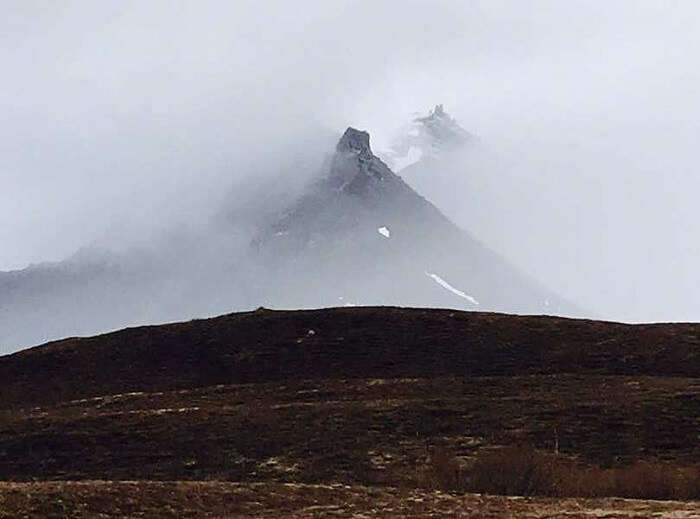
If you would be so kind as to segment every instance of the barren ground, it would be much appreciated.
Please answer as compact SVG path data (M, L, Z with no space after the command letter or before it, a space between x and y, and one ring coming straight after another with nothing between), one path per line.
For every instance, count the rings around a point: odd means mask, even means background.
M565 517L572 518L650 518L687 519L700 517L700 502L669 502L615 499L553 499L488 496L475 494L455 495L437 491L341 485L310 485L275 483L246 483L202 482L86 481L76 482L0 483L0 518L86 518L141 517L146 518L303 517L453 517L498 518L504 517L543 518Z
M520 443L560 454L586 466L607 467L646 461L681 467L700 465L700 325L630 326L589 321L431 310L361 308L299 312L254 312L189 323L133 329L88 339L69 339L0 358L0 517L365 517L369 516L574 517L700 517L698 502L664 502L615 499L557 499L486 496L440 492L425 484L425 468L438 448L466 465L482 452Z

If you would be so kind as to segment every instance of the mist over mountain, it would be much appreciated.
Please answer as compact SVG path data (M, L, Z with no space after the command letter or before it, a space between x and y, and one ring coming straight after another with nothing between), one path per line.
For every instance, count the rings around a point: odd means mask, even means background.
M474 171L471 162L483 152L478 136L466 130L455 118L450 115L442 104L438 104L426 114L415 113L411 121L395 130L389 146L378 151L378 155L395 171L420 193L437 205L452 219L463 217L463 206L474 202L484 195L485 188L477 184L480 171ZM505 182L497 168L490 172L491 177L495 183ZM461 222L469 229L475 222ZM509 185L501 185L504 191L509 189ZM483 239L488 243L489 237L484 235Z
M0 273L0 348L7 351L63 336L91 334L131 325L199 317L260 306L287 308L357 305L431 306L524 313L579 314L579 310L533 280L450 221L440 210L419 194L372 152L369 133L349 127L332 149L328 133L300 140L300 150L264 163L269 172L233 186L207 225L189 229L175 226L147 243L135 244L121 251L97 245L86 247L65 261L38 265L19 271ZM432 114L458 131L452 134L439 131L423 136L431 139L432 157L462 148L472 139L439 106ZM421 122L434 132L430 119Z
M419 306L435 306L523 313L561 313L571 315L579 311L529 278L445 217L435 206L415 191L372 152L369 134L349 127L325 167L325 175L318 179L304 196L257 239L259 249L276 280L274 296L290 307L381 304Z
M417 114L409 124L401 127L388 149L379 151L379 154L394 171L401 172L406 168L420 161L438 160L445 155L457 151L463 151L466 146L476 141L476 137L460 126L454 118L448 114L442 104L438 104L425 115Z
M696 94L700 81L694 57L700 37L697 2L680 1L672 8L655 1L598 3L544 1L535 6L509 1L381 2L364 18L361 38L357 30L357 1L276 3L270 11L249 0L178 3L177 8L164 0L89 3L72 0L49 5L30 1L8 1L0 23L3 81L0 102L4 122L0 134L0 271L18 270L37 263L63 260L87 246L124 253L135 247L148 249L164 235L215 233L210 224L253 219L250 229L262 224L257 207L267 206L265 222L275 222L278 202L289 208L348 125L371 133L374 153L453 222L555 291L608 319L627 321L696 321L700 315L700 292L689 288L700 284L700 219L695 194L700 187L695 148L699 132L700 110ZM396 128L414 129L436 103L444 104L443 111L476 138L466 153L456 153L429 176L394 162L387 151L414 164L421 147ZM333 141L317 149L304 141L320 135L312 126L332 129ZM317 164L291 168L294 152L311 150Z

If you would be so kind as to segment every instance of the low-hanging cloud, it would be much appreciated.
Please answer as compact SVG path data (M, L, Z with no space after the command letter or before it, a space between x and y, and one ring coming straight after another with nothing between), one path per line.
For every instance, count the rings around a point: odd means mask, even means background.
M695 2L617 2L405 1L367 2L349 1L325 2L135 2L5 2L0 23L0 62L4 68L0 95L0 269L21 268L30 263L65 258L87 243L145 239L169 226L198 226L225 204L236 205L236 188L263 176L282 177L294 185L312 173L283 167L285 162L317 127L340 133L349 124L371 131L374 148L385 146L393 131L415 112L440 102L470 131L480 135L479 148L425 194L459 224L554 289L603 317L630 320L699 320L700 296L692 289L700 283L699 212L694 196L700 186L695 155L700 120L697 23L700 9Z

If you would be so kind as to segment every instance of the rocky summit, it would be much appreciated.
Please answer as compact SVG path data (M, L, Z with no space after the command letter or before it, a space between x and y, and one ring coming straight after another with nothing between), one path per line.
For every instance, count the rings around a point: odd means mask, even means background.
M477 137L466 130L447 112L442 104L438 104L425 115L416 115L409 124L402 127L394 138L388 149L382 151L380 155L394 171L399 172L419 162L439 159L445 155L462 149L466 146L477 141Z

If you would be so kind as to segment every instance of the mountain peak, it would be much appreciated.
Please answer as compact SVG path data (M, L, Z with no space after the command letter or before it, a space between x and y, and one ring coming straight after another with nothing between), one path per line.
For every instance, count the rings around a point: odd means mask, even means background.
M370 137L368 132L355 129L356 128L348 127L339 141L336 148L337 152L352 152L367 155L373 155L370 146Z
M398 172L424 158L437 158L445 151L456 150L473 141L476 138L459 125L456 120L445 109L443 104L437 104L427 114L414 117L410 124L404 127L389 149L382 151L380 155L394 171Z
M328 177L329 185L336 191L340 190L350 193L365 195L374 190L371 186L378 187L377 182L383 182L389 179L393 174L385 164L377 157L373 153L370 146L370 137L368 132L359 130L349 126L336 146L336 152L329 166L329 173Z
M433 134L434 138L442 140L457 139L463 140L468 138L469 134L457 123L455 119L446 112L443 104L436 104L434 109L430 110L427 116L418 117L414 119L414 122L423 125L427 131Z

